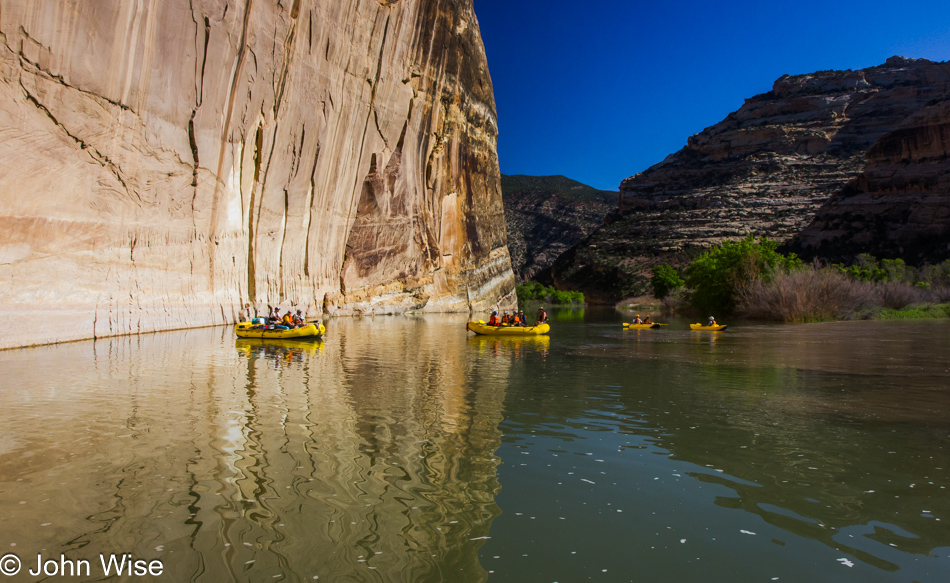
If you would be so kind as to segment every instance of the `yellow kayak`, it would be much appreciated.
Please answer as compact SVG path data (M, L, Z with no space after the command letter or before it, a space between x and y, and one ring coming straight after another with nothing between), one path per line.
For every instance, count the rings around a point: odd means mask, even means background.
M641 324L623 323L624 328L629 329L646 329L659 328L661 324L657 323Z
M726 329L727 325L708 326L698 323L694 324L690 324L690 328L693 330L718 331Z
M248 322L242 322L235 325L235 332L239 338L272 339L316 339L321 337L325 332L325 327L322 325L308 324L299 328L282 330L266 330L263 325L259 325Z
M550 327L546 322L540 325L524 327L514 326L490 326L481 321L472 321L467 324L467 329L477 334L501 336L526 336L548 334Z

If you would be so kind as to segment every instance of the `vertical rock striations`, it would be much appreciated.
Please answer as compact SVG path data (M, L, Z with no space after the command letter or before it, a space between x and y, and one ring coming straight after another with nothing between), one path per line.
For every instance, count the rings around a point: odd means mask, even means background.
M591 300L608 302L646 291L651 267L660 262L684 264L715 243L752 233L785 242L809 224L820 206L863 170L866 152L878 138L894 130L929 101L950 92L950 63L892 57L883 65L855 71L826 71L777 79L771 91L746 100L744 105L719 123L691 137L683 149L650 168L622 182L619 210L608 217L606 225L558 259L551 271L538 276L560 286L583 290Z
M298 305L313 313L396 313L411 310L460 311L512 301L514 281L506 246L496 145L497 127L492 88L471 0L287 0L279 2L216 0L63 1L0 0L0 315L30 312L29 325L0 334L1 347L232 322L242 310L259 310L275 304Z

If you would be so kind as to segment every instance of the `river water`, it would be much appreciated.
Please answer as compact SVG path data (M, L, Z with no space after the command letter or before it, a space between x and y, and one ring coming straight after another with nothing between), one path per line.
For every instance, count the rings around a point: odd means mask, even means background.
M719 333L689 331L683 321L658 330L624 332L618 311L554 313L550 337L518 339L475 337L463 330L465 318L446 316L332 319L324 343L237 341L228 327L0 351L0 555L16 554L23 567L10 581L35 581L38 561L90 561L88 581L104 579L98 555L129 553L136 559L161 561L163 574L125 580L184 581L379 581L898 582L950 581L950 329L945 321L832 323L791 326L748 324Z

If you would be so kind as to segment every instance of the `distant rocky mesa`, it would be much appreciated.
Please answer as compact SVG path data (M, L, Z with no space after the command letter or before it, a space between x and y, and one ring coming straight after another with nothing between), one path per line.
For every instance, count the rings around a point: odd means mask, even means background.
M660 163L622 182L619 209L606 218L608 224L560 257L551 270L538 276L561 287L581 289L594 301L610 302L646 291L652 265L661 262L684 265L708 247L724 239L736 239L751 233L785 242L811 223L820 207L863 171L868 150L879 138L894 131L932 100L941 98L950 91L950 64L894 57L881 66L855 71L825 71L806 75L784 76L776 81L771 92L748 99L742 107L721 122L690 138L686 146ZM815 246L826 239L812 233L803 243Z
M548 176L502 175L502 187L505 211L508 247L516 278L521 281L531 279L536 273L550 267L558 257L601 225L605 216L617 207L618 192L602 191L562 176Z
M0 0L0 258L0 312L12 322L30 314L23 326L3 328L0 348L94 337L226 323L273 305L300 307L312 315L470 310L512 304L514 283L506 243L496 145L497 127L493 93L472 0L286 0L279 2L208 0L57 2Z

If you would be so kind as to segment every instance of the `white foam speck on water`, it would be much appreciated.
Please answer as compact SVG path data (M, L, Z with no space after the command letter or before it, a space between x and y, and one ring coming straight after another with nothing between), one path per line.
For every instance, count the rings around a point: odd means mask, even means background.
M756 535L756 533L748 530L741 529L740 532L741 533L749 535Z
M836 561L844 565L849 567L849 568L854 566L854 563L846 558L840 558Z
M876 491L874 490L869 490L865 491L865 493L873 493Z
M681 474L675 473L671 475L678 477L682 477Z
M155 551L160 552L161 552L164 550L164 546L162 545L158 545L160 546L155 547Z
M252 560L254 559L250 560L244 563L247 564L251 564L255 562L257 560Z
M591 484L595 484L596 483L590 480L586 479L584 479L582 477L581 481L586 482Z
M44 527L49 526L52 524L50 523L42 523L41 526Z
M491 538L490 536L484 536L480 537L477 537L469 539L470 541L483 540L487 540Z
M779 580L779 577L775 577L771 578L772 581L776 581Z
M248 542L243 542L244 546L246 546L251 547L252 545L252 544Z
M685 544L687 539L683 538L685 539L680 539L680 543L683 544Z

